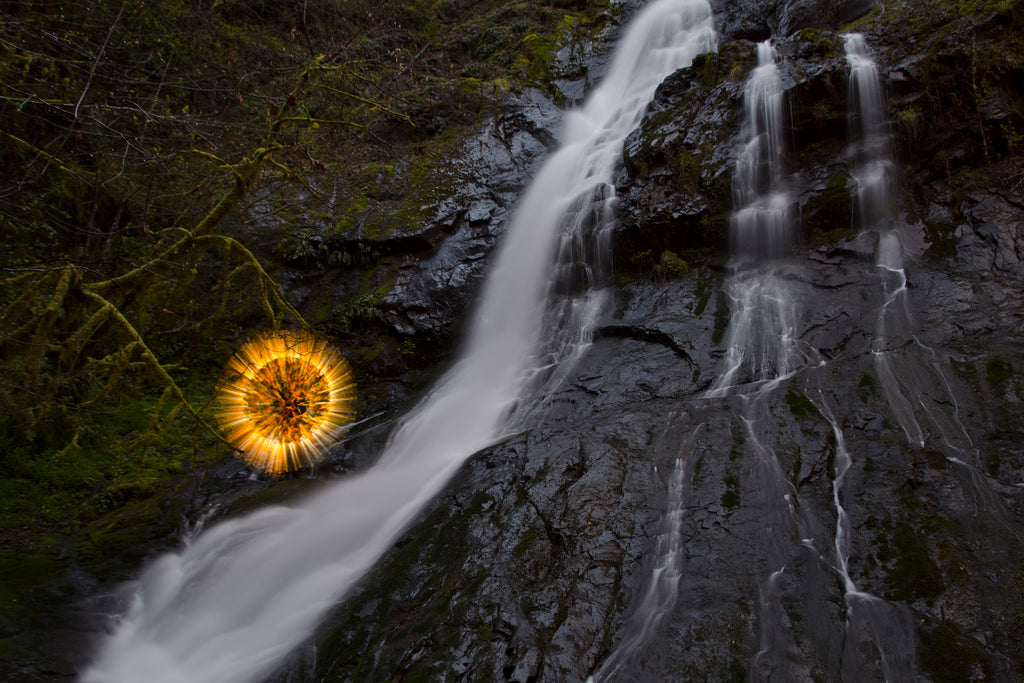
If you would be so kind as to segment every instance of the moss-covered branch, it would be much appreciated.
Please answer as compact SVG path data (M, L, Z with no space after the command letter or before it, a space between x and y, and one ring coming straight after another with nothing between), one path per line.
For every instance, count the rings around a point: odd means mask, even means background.
M106 309L111 320L118 325L131 341L120 352L125 363L137 350L148 368L158 380L191 415L196 421L223 443L233 449L233 445L221 436L219 431L207 422L191 404L187 399L179 386L169 374L143 339L138 331L113 304L94 292L87 290L83 290L83 296L92 301L101 309Z

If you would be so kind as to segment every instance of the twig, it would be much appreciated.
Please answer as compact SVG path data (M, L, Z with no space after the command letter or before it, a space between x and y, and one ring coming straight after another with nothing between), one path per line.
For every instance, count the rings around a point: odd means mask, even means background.
M79 108L83 101L90 86L96 70L112 34L123 13L126 2L122 2L117 15L114 20L109 29L106 37L96 58L93 63L86 83L82 93L77 102L74 111L74 119L77 120Z
M432 44L428 41L416 54L395 76L391 78L389 82L393 82L406 73L418 59L427 49Z

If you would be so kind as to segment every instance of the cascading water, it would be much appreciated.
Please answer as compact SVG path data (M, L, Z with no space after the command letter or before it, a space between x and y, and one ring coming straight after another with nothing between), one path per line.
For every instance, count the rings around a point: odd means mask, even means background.
M917 337L910 309L904 238L895 219L895 177L878 69L861 34L843 35L850 72L851 121L860 120L860 139L855 146L855 215L861 230L877 234L875 265L882 283L883 300L878 312L872 351L875 369L890 409L912 447L923 448L930 439L964 479L978 512L992 517L1000 529L1022 541L1020 533L979 469L977 449L960 418L957 397L935 350L922 343ZM909 634L910 617L903 608L857 590L847 572L848 632L867 634L879 650L882 668L887 680L912 680L914 675L914 643ZM861 658L854 643L844 649L844 667L856 671ZM850 532L837 526L837 554L840 537ZM846 557L839 555L845 567Z
M770 572L762 591L761 608L763 626L762 647L756 659L774 656L787 648L785 627L774 628L780 611L775 593L790 550L783 539L796 518L792 500L794 491L770 445L758 434L766 397L799 368L820 363L814 349L802 349L794 337L798 300L788 281L786 259L795 240L792 200L784 188L782 173L783 87L773 46L767 41L758 45L758 64L745 85L744 139L733 178L734 213L731 219L732 271L725 285L732 308L726 340L727 350L718 378L703 396L708 401L720 399L735 403L745 442L755 464L749 476L757 483L766 544L765 559ZM688 503L686 497L687 463L701 425L689 428L669 479L668 508L654 550L651 574L623 630L620 641L593 678L599 681L631 676L637 668L637 681L647 677L644 649L676 604L684 550L679 534Z
M910 341L910 317L907 305L903 247L893 225L894 203L894 169L890 154L889 132L884 112L884 102L875 62L871 57L862 34L847 34L843 36L850 72L849 96L851 129L858 138L854 145L854 167L852 173L854 196L854 222L861 230L877 232L878 238L875 263L883 285L884 301L879 310L872 352L880 380L899 422L910 442L918 446L924 446L924 434L914 415L914 408L905 395L892 366L889 350L900 348Z
M686 506L685 492L687 475L693 467L688 464L696 439L703 424L698 424L679 447L669 476L666 511L660 532L655 543L651 573L641 596L623 630L623 638L587 683L616 680L622 670L630 665L631 659L641 653L658 631L667 615L671 612L677 600L682 569L681 556L684 550L681 528Z
M788 253L795 240L791 197L784 191L782 179L783 89L774 49L769 41L758 44L758 64L747 81L744 92L746 142L741 149L733 178L734 213L730 221L733 271L726 286L732 309L727 338L727 354L722 371L708 397L724 397L738 384L775 384L793 370L794 354L795 298L789 290L780 258Z
M861 230L877 234L875 265L882 283L883 301L879 308L872 351L876 370L889 404L909 443L920 448L925 445L926 433L918 418L919 411L929 418L932 428L942 434L945 444L957 450L971 447L970 439L955 413L956 401L933 350L923 345L915 335L908 299L904 237L895 223L895 172L890 150L890 140L878 70L861 34L843 35L850 70L850 120L861 125L853 127L860 138L854 144L854 168L852 172L855 203L855 223ZM952 424L957 428L949 431L950 420L931 415L925 403L913 397L921 394L921 388L934 382L944 386L954 409ZM914 355L925 354L925 362L903 362L902 357L911 348Z
M626 135L636 127L656 87L666 76L716 45L711 11L706 0L658 0L645 8L624 36L606 77L581 110L566 117L563 146L544 166L523 198L486 284L464 357L402 423L374 468L331 486L328 490L294 508L274 507L211 527L178 553L164 555L145 571L130 595L130 604L83 678L86 683L150 682L155 683L253 682L269 675L287 653L308 637L324 614L358 581L469 455L493 442L504 430L517 403L531 404L526 388L555 382L560 375L551 368L574 358L602 298L585 296L546 303L558 285L549 275L556 252L571 253L585 230L600 235L608 227L604 207L613 197L611 178Z
M769 526L777 530L788 524L790 487L769 444L763 443L756 429L762 400L796 369L795 331L797 310L796 297L785 277L783 260L794 240L792 202L782 187L783 88L775 51L770 40L758 44L758 65L749 77L744 92L746 142L741 150L733 178L734 213L730 223L734 270L726 284L732 310L727 336L727 352L719 378L707 395L711 399L736 394L740 405L739 415L749 448L756 457L756 478L766 490ZM769 567L780 572L786 559L783 552L770 552Z
M836 516L833 544L834 561L830 564L842 579L846 612L841 659L841 672L844 680L861 680L872 677L871 666L866 659L866 653L873 651L878 653L878 667L886 681L913 681L915 668L915 651L913 633L913 617L904 606L891 603L859 589L852 578L849 566L852 530L844 504L844 483L852 462L840 423L820 390L811 400L832 429L835 442L835 459L832 486L832 493Z

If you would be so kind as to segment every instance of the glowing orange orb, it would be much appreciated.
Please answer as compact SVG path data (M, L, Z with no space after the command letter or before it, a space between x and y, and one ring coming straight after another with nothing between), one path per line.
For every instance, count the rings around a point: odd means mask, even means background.
M276 476L306 466L310 466L322 459L327 447L341 435L354 414L355 385L347 361L325 341L304 330L288 330L261 334L240 348L229 361L226 370L228 378L220 393L220 405L217 416L230 441L242 452L242 456L249 464Z

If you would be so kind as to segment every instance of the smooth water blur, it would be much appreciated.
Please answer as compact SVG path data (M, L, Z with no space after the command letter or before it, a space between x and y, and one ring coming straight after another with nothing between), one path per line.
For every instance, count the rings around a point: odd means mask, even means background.
M147 569L130 592L128 608L82 678L87 683L242 683L266 678L290 651L310 636L320 620L370 568L469 455L492 443L506 428L513 408L534 401L523 393L541 390L559 381L558 367L576 358L603 298L585 295L548 300L563 286L565 265L598 252L609 227L608 203L613 197L612 172L619 161L625 136L637 126L656 87L665 77L716 45L712 16L707 0L657 0L644 9L622 39L606 78L581 109L566 116L562 148L549 159L523 197L488 278L464 356L397 429L376 467L330 486L324 492L296 507L274 507L206 529L182 551L162 556Z
M732 181L734 211L730 220L732 253L735 262L753 261L758 262L785 254L794 245L795 235L792 211L793 200L782 186L783 122L783 87L774 49L769 40L758 44L758 65L750 75L744 89L744 129L746 140L738 158Z
M796 312L795 299L785 269L779 259L789 253L795 241L792 199L784 189L782 174L783 136L783 87L774 49L769 40L758 45L758 65L750 75L744 89L744 132L746 141L741 149L732 180L735 209L730 219L732 250L731 273L725 284L731 312L726 340L727 354L720 375L708 393L709 398L725 396L738 386L752 388L784 378L794 370Z
M686 482L693 474L691 460L696 439L703 425L699 423L680 444L668 478L666 513L661 522L661 528L654 545L649 575L641 594L622 630L623 638L587 682L614 681L620 677L620 671L629 666L631 658L636 656L657 635L666 617L675 605L679 592L679 584L682 574L682 557L685 551L682 534L682 526L686 510Z

